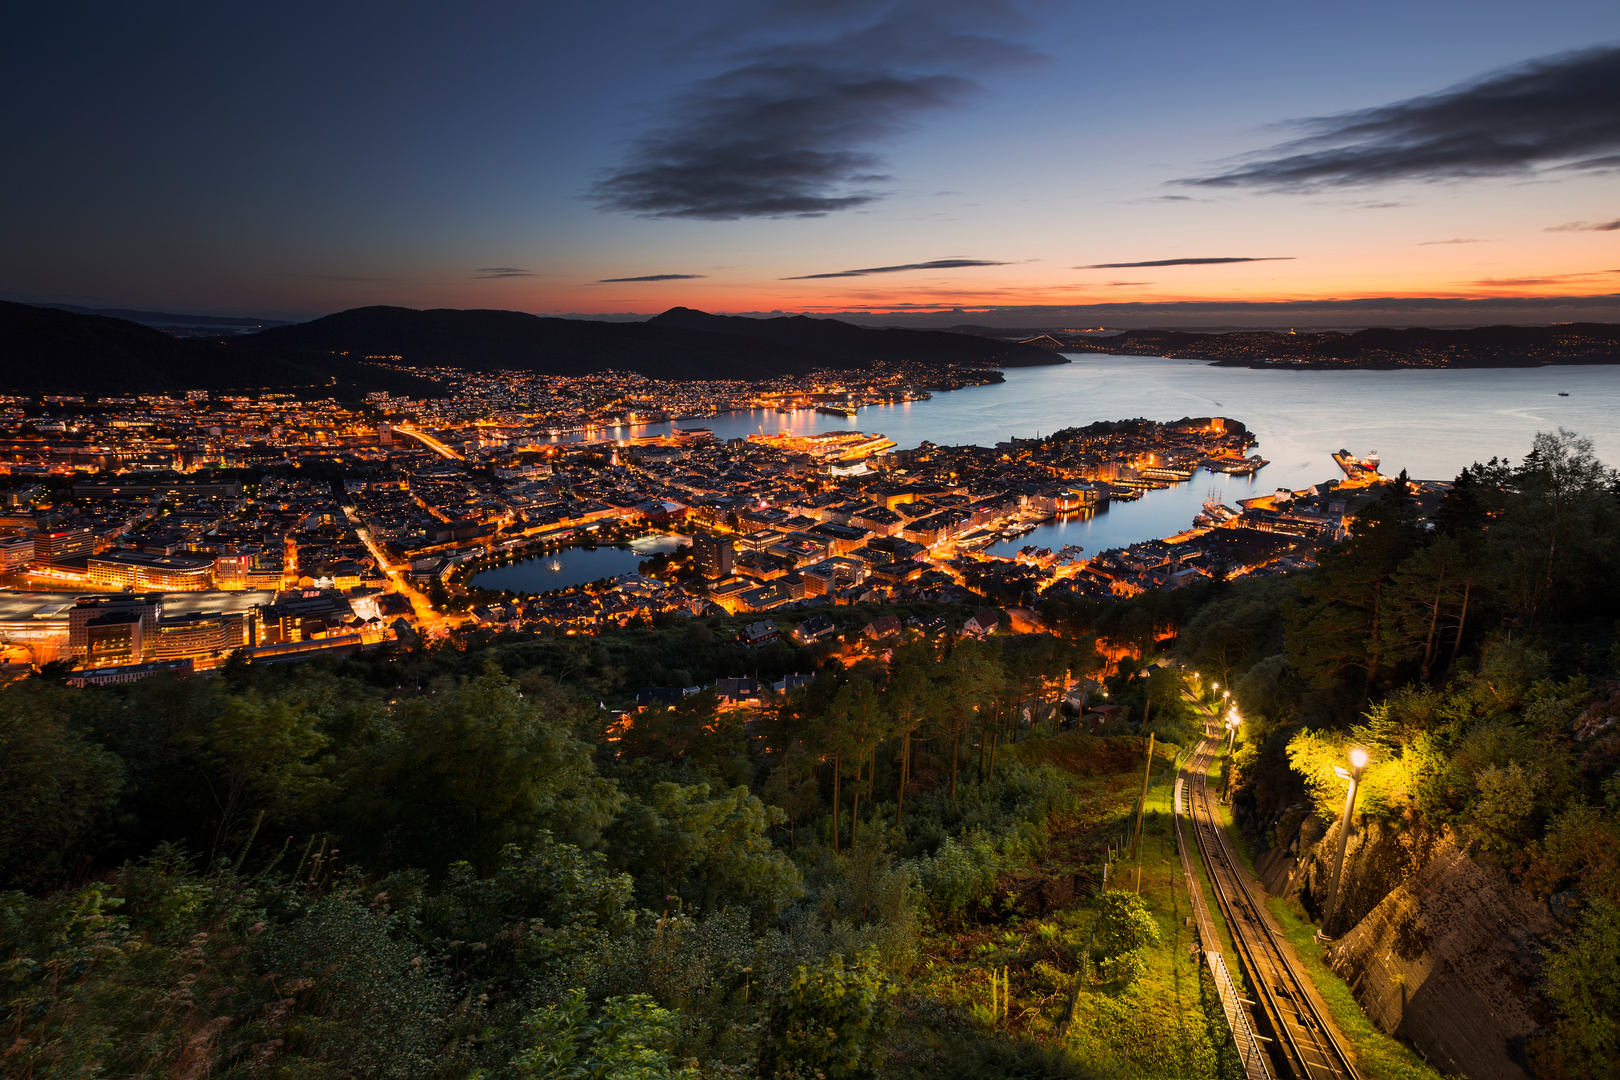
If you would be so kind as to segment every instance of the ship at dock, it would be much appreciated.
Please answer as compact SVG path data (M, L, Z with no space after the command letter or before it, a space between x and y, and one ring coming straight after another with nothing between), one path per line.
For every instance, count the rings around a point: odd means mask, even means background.
M823 414L852 418L857 417L857 407L847 404L828 404L816 406L816 412Z
M1212 458L1206 460L1205 465L1210 471L1231 475L1246 475L1251 476L1271 462L1257 454L1244 458Z
M1331 456L1350 480L1373 480L1379 477L1380 458L1377 452L1370 453L1364 458L1357 459L1345 448Z

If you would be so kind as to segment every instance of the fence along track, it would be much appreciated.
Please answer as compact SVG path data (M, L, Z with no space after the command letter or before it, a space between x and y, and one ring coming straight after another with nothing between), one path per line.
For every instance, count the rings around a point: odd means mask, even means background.
M1248 981L1256 992L1259 1018L1271 1035L1273 1063L1279 1075L1297 1080L1359 1080L1359 1076L1318 1011L1303 976L1296 971L1251 894L1230 840L1214 812L1207 785L1207 768L1219 743L1206 738L1190 761L1188 791L1195 837Z
M1182 823L1186 777L1178 777L1174 786L1173 819L1178 852L1190 895L1203 956L1211 971L1227 1022L1240 1056L1247 1080L1272 1080L1267 1056L1253 1028L1249 1014L1226 966L1223 954L1218 947L1219 940L1183 834Z

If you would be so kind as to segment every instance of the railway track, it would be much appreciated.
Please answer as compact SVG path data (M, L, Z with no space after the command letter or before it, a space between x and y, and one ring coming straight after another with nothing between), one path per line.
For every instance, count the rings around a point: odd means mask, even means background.
M1321 1015L1306 977L1296 970L1287 951L1253 897L1235 850L1215 811L1206 776L1220 739L1206 736L1189 761L1182 778L1191 814L1192 830L1255 1001L1249 1002L1256 1027L1267 1040L1274 1076L1296 1080L1360 1080L1356 1070ZM1205 941L1205 948L1217 947L1217 941Z

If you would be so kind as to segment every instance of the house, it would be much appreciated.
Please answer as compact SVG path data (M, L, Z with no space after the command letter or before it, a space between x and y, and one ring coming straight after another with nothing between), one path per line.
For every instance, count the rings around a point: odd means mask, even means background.
M775 624L767 619L746 625L742 633L742 640L750 647L759 647L779 639L779 633Z
M714 686L719 705L723 707L733 707L753 703L757 704L760 700L760 685L758 679L750 677L718 678Z
M815 679L815 674L808 674L794 673L772 684L772 689L779 693L786 693L810 685Z
M792 633L793 639L803 646L832 637L836 632L836 628L830 617L825 614L817 614L798 625Z
M963 627L963 634L978 637L987 636L994 633L999 624L999 614L993 609L981 609L967 620Z
M682 699L684 692L680 687L646 687L637 691L636 697L637 705L642 708L655 707L674 708Z
M869 641L876 642L900 634L902 629L902 624L897 616L890 614L868 623L863 629L863 633Z

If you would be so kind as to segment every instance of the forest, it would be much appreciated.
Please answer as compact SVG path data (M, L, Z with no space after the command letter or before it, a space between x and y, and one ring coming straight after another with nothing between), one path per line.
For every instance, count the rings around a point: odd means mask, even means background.
M1542 435L1524 460L1473 465L1427 520L1396 481L1306 575L1213 582L1111 602L1042 605L1044 632L975 638L910 631L895 647L846 665L816 647L750 655L710 621L561 640L502 634L333 662L268 668L233 659L216 676L74 691L46 672L0 688L0 950L6 966L3 1071L17 1077L802 1077L1236 1075L1200 970L1188 960L1159 783L1200 736L1193 703L1233 700L1244 719L1232 765L1238 825L1256 839L1285 805L1309 797L1325 821L1338 815L1332 768L1351 744L1370 750L1362 814L1448 832L1536 895L1557 899L1563 933L1545 944L1545 1028L1528 1053L1536 1076L1605 1077L1620 1069L1620 567L1620 480L1575 435ZM605 706L639 684L702 684L746 670L815 678L752 709L724 708L712 689L621 716ZM1101 873L1139 813L1147 884L1101 893ZM1080 719L1063 695L1072 686L1124 709Z

